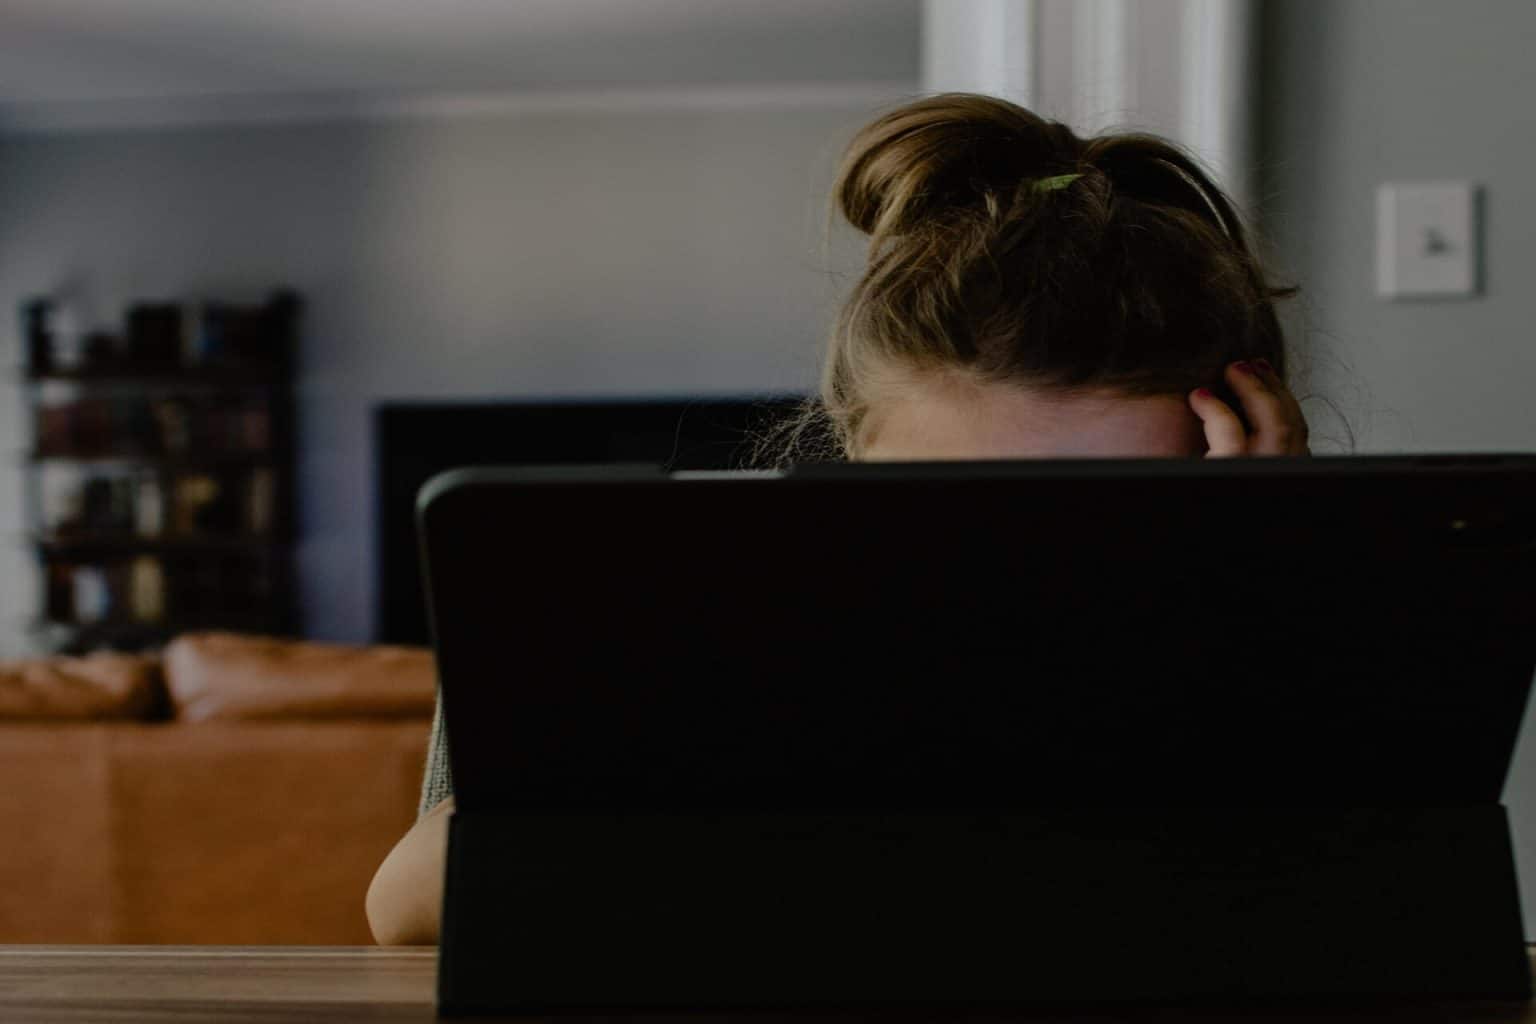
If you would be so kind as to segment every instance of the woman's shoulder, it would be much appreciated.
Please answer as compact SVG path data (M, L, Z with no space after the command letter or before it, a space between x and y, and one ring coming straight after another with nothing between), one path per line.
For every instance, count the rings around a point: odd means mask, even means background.
M453 785L448 753L448 739L442 709L441 696L439 692L434 712L432 726L428 747L421 794L418 806L418 820L453 796Z

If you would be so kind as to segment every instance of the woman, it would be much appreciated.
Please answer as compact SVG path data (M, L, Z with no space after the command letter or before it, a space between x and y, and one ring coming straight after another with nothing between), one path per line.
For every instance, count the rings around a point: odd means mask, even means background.
M819 403L789 431L793 439L827 434L842 457L857 460L969 459L1060 456L1212 457L1307 454L1307 424L1284 381L1286 351L1273 300L1290 292L1270 286L1230 202L1190 158L1165 140L1121 133L1086 140L1011 103L982 96L951 94L919 100L878 118L851 141L833 195L843 217L870 238L868 268L845 304L830 342ZM450 789L440 720L435 727L421 818L382 864L367 896L369 922L379 943L436 942Z

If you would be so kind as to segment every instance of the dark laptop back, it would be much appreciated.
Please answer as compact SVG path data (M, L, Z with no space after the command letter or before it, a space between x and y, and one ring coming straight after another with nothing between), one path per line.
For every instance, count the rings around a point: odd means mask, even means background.
M1260 996L1511 994L1528 985L1507 838L1498 801L1535 662L1536 470L1522 459L1320 460L824 467L784 479L671 480L647 471L477 471L435 483L421 515L457 795L443 948L445 1008L720 1005L845 1006ZM1101 966L1119 950L1143 965L1108 984ZM483 971L516 963L529 967L497 989ZM486 931L499 905L514 933Z

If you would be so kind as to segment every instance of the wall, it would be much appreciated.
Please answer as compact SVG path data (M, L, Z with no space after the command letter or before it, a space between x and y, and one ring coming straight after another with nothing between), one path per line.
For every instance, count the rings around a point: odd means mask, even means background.
M1263 145L1264 221L1280 261L1308 295L1298 317L1315 391L1331 399L1354 424L1359 451L1536 450L1536 336L1529 311L1536 266L1536 139L1531 129L1530 100L1536 93L1536 5L1524 0L1447 3L1442 0L1269 0L1264 17ZM1486 186L1485 294L1476 301L1383 303L1374 296L1374 189L1383 180L1468 178ZM1506 794L1522 869L1528 935L1536 935L1536 714L1529 714Z
M1317 350L1317 385L1357 421L1361 451L1536 449L1536 412L1527 390L1536 377L1536 347L1527 310L1536 264L1536 138L1530 128L1529 98L1536 93L1536 64L1528 57L1536 40L1536 5L1526 0L1483 0L1462 5L1426 0L1269 0L1265 14L1264 161L1265 222L1284 266L1306 290L1305 311ZM1381 181L1468 178L1486 186L1486 294L1476 301L1386 303L1374 297L1375 188Z
M877 102L867 97L798 105L513 114L2 138L0 157L0 366L21 364L14 312L20 297L68 285L93 301L104 320L116 320L125 301L146 297L240 296L279 282L308 296L299 390L302 603L311 636L357 642L370 635L372 606L370 409L383 399L427 397L680 394L789 390L810 387L834 292L822 252L824 197L840 148ZM5 621L0 653L19 647L17 624L34 609L32 565L17 540L22 505L13 461L0 473L0 607ZM10 454L25 443L19 388L9 382L0 392L0 443Z

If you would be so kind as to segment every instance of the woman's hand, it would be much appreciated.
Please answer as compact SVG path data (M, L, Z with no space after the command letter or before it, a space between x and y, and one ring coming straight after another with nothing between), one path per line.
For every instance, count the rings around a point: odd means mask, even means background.
M1208 446L1208 457L1308 455L1308 428L1299 404L1269 363L1262 359L1252 362L1236 362L1225 368L1225 379L1240 403L1253 433L1245 432L1243 423L1231 407L1206 388L1197 389L1189 395L1190 406L1202 422Z

